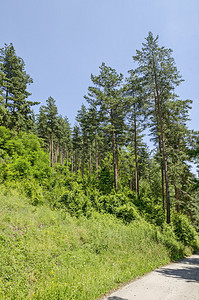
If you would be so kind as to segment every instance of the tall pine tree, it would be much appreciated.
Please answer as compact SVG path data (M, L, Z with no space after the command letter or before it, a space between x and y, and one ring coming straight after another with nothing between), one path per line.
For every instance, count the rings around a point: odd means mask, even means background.
M165 135L164 111L167 106L166 102L167 103L171 97L174 91L175 87L179 85L182 80L176 67L174 60L171 55L172 51L171 49L167 49L164 47L159 47L158 42L158 35L155 39L150 31L149 34L141 50L137 50L137 54L132 58L137 62L139 66L136 70L137 75L142 79L143 84L145 87L146 93L151 102L152 108L153 113L155 117L154 119L156 123L157 129L156 133L159 138L160 146L162 153L164 170L165 174L166 194L167 218L167 223L170 223L170 193L169 186L168 163L167 147Z
M23 59L17 56L13 44L6 45L0 49L0 69L3 74L1 77L1 90L3 97L2 103L7 112L4 114L3 125L7 126L12 129L17 129L19 133L20 129L26 130L31 128L33 122L32 113L32 106L40 103L38 102L34 102L26 100L31 94L27 90L28 85L33 82L32 78L26 73L25 69L25 65Z
M125 124L124 125L125 113L124 100L122 91L121 87L123 79L123 74L117 74L116 70L106 66L104 62L100 67L100 75L96 76L91 75L91 79L94 85L93 87L88 87L88 96L84 96L90 105L98 109L100 117L100 122L104 129L104 132L108 134L110 139L112 149L113 159L114 178L115 190L118 191L118 148L121 142L123 137Z

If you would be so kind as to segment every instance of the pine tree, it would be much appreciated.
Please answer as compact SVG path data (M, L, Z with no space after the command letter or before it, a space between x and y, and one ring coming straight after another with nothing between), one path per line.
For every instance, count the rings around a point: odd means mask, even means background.
M4 120L3 122L5 126L9 126L12 130L14 128L18 130L18 133L22 129L30 129L33 121L32 118L32 106L40 103L36 102L28 101L27 99L31 94L27 90L28 85L33 82L32 78L26 73L25 69L25 65L23 59L17 56L14 48L12 44L8 45L5 44L4 48L0 48L0 68L3 73L3 78L1 75L1 90L3 93L3 104L7 112L4 116Z
M134 73L133 70L129 71L130 75L128 79L127 77L125 88L124 87L125 94L128 98L129 102L128 125L128 137L129 143L134 149L135 171L135 190L137 195L139 195L139 163L138 159L139 153L139 144L141 144L143 135L142 133L144 129L145 111L147 106L146 104L144 95L141 83L139 79Z
M169 174L171 182L174 188L175 194L176 210L179 211L183 206L181 205L186 197L184 197L185 193L188 196L189 182L192 176L188 165L189 157L189 149L192 143L192 132L188 129L186 124L189 119L189 110L191 106L192 101L188 100L180 100L174 98L174 100L167 103L167 110L165 110L165 114L164 118L166 127L165 131L165 135L168 145L167 149L169 160L169 165L168 163L169 170Z
M58 128L58 112L57 107L55 103L55 100L51 97L49 97L46 101L46 106L41 106L39 115L38 116L38 131L40 136L45 139L46 142L49 143L49 156L50 164L53 168L54 164L54 137L56 136Z
M57 154L59 153L60 160L59 158L59 160L62 165L64 164L64 160L66 159L66 164L68 168L69 160L69 154L71 151L71 146L72 148L71 141L71 130L69 122L67 117L64 118L60 115L58 118L58 127L56 135L57 139ZM57 159L56 160L57 162Z
M118 147L122 140L124 132L125 104L122 91L121 86L123 79L123 74L117 74L116 70L106 66L103 62L100 68L100 75L96 76L91 75L91 79L94 85L93 87L88 87L88 96L85 96L85 98L91 106L91 107L95 107L98 111L101 125L106 135L107 133L111 143L113 158L114 182L116 192L118 189Z
M41 106L39 110L39 114L37 116L37 128L38 136L42 138L44 141L46 150L48 149L49 143L49 137L48 128L47 119L46 108L45 106Z
M79 169L79 165L81 153L82 147L82 138L80 128L76 123L73 129L72 136L72 140L73 152L71 158L71 172L72 174L74 170L76 174Z
M8 118L9 118L8 116L9 112L6 108L4 97L4 93L3 88L5 78L5 74L0 70L0 126L1 126L5 125L5 121L6 119L8 123Z
M150 31L145 43L143 43L142 51L137 51L137 55L132 58L137 62L138 62L139 66L135 71L142 80L144 86L145 84L146 93L150 99L153 107L154 115L155 115L156 125L158 130L157 134L160 138L160 147L162 151L164 171L165 173L166 193L167 215L167 223L170 223L170 196L169 185L168 166L168 162L167 149L165 137L165 129L163 117L164 117L164 110L169 99L170 99L175 87L179 85L182 80L180 75L176 68L174 60L171 56L172 50L161 47L158 46L158 35L155 39Z
M88 134L89 136L88 130L89 126L89 122L87 110L85 106L86 105L82 105L80 110L78 112L76 119L79 123L81 132L82 140L81 159L81 171L82 177L84 177L85 165L85 164L87 160L89 143Z

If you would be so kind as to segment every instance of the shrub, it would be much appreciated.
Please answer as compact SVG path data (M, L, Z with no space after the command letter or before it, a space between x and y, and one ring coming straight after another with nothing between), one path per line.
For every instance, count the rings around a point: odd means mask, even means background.
M191 246L196 252L199 248L199 243L196 231L189 220L185 215L181 214L175 214L172 219L172 222L174 227L174 231L178 239L186 246Z
M133 220L140 219L140 216L137 210L134 206L126 204L125 204L121 206L120 206L115 209L116 213L116 216L120 218L127 223L131 222Z
M183 257L184 247L184 246L182 243L182 242L177 241L175 233L171 224L169 225L165 223L164 223L162 227L162 233L159 237L159 241L164 244L169 251L170 252L170 256L172 260L177 260Z
M62 196L60 202L64 204L70 214L77 217L83 214L83 215L88 216L90 215L92 210L91 206L91 202L89 198L85 196L84 192L78 184L74 182L72 190L66 190L64 194Z
M35 134L22 132L19 135L2 126L0 128L0 146L1 150L0 155L0 170L1 178L2 182L6 180L26 179L28 177L32 177L36 178L40 182L44 180L50 176L51 170L49 164L48 156L41 148L41 141Z

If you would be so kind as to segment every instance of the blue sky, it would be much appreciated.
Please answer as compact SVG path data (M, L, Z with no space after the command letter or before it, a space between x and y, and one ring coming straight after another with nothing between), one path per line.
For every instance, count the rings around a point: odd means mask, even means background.
M181 99L193 99L193 108L190 114L192 120L189 124L190 128L199 130L199 124L198 120L199 108L199 0L193 0L59 0L10 0L1 2L1 16L0 20L1 36L0 46L12 42L18 55L24 59L27 73L33 78L34 82L28 89L32 94L31 99L45 104L45 100L50 96L55 99L58 107L59 113L68 117L70 122L74 124L77 111L85 101L83 97L87 92L87 88L91 84L90 77L91 73L97 74L99 66L103 62L127 76L128 70L136 66L133 62L132 57L141 46L150 31L159 36L159 44L172 49L176 64L185 81L178 89L177 92Z

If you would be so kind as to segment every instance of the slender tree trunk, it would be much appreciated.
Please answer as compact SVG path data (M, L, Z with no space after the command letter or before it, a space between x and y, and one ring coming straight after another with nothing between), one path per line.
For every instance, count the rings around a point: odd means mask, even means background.
M110 154L108 157L108 168L109 172L111 172L110 161L111 157L110 159Z
M64 165L63 152L63 147L61 145L60 156L61 164Z
M131 191L132 189L132 180L130 178L129 185Z
M72 154L71 159L71 174L73 174L74 170L74 158Z
M98 179L98 174L99 176L98 172L99 166L99 158L98 153L97 151L96 164L96 179Z
M89 157L89 170L90 176L92 174L92 170L93 166L92 165L92 152L90 148Z
M78 165L77 167L78 164L78 160L77 162L78 158L78 153L76 148L75 153L75 173L77 173Z
M178 213L180 209L179 208L179 190L175 185L175 192L176 206L176 210Z
M165 194L165 184L164 167L163 161L162 148L161 137L158 133L159 153L160 151L161 163L161 171L162 187L162 205L164 212L166 207ZM155 110L157 122L157 127L159 133L160 128L159 119L157 109L157 100L156 93L154 90L155 106Z
M117 187L118 189L118 185L119 171L119 165L118 152L118 148L117 143L115 138L115 147L116 161L116 167L117 181Z
M7 109L8 99L9 92L8 91L8 86L6 89L6 95L5 100L6 104L5 106Z
M95 163L96 175L96 179L98 179L98 172L99 164L99 160L98 145L96 137L95 139Z
M118 167L116 153L116 148L115 133L113 127L113 120L112 109L111 111L111 120L112 130L111 135L112 133L112 143L113 159L114 175L114 181L115 189L116 193L118 189L118 174L117 165Z
M134 146L135 162L135 184L136 194L139 195L139 174L138 159L137 142L137 124L136 119L135 104L134 105Z
M5 108L7 108L8 104L7 106L8 102L8 87L6 90L5 104ZM6 113L3 117L3 125L6 126L7 125L6 122L7 121L6 118Z
M50 137L49 150L49 166L51 166L51 139Z
M66 156L66 165L68 168L69 160L69 153L67 149Z
M81 171L82 179L84 177L84 173L85 159L85 153L84 144L83 146L82 152L81 165Z
M51 141L51 164L53 168L54 166L54 152L53 145L54 147L53 142L54 142L53 139L53 133L51 133L51 139L50 137Z
M56 150L55 160L56 164L58 161L58 157L59 149L59 145L57 143Z
M99 160L100 162L99 154L99 150L97 145L96 154L96 179L98 179L99 173L98 175L99 165Z
M158 136L159 144L159 149L161 160L161 171L162 187L162 200L163 210L165 211L166 206L165 193L165 181L164 170L163 157L162 153L161 138L162 137Z
M162 113L160 101L159 91L157 79L157 75L155 69L155 61L154 64L154 75L156 94L157 98L158 112L161 135L163 156L164 169L165 173L166 192L166 199L167 217L167 222L169 225L170 221L170 195L169 186L168 167L167 162L166 147L164 134L162 118Z
M165 212L166 206L165 191L165 180L164 171L163 160L161 160L161 171L162 185L162 201L163 209Z

